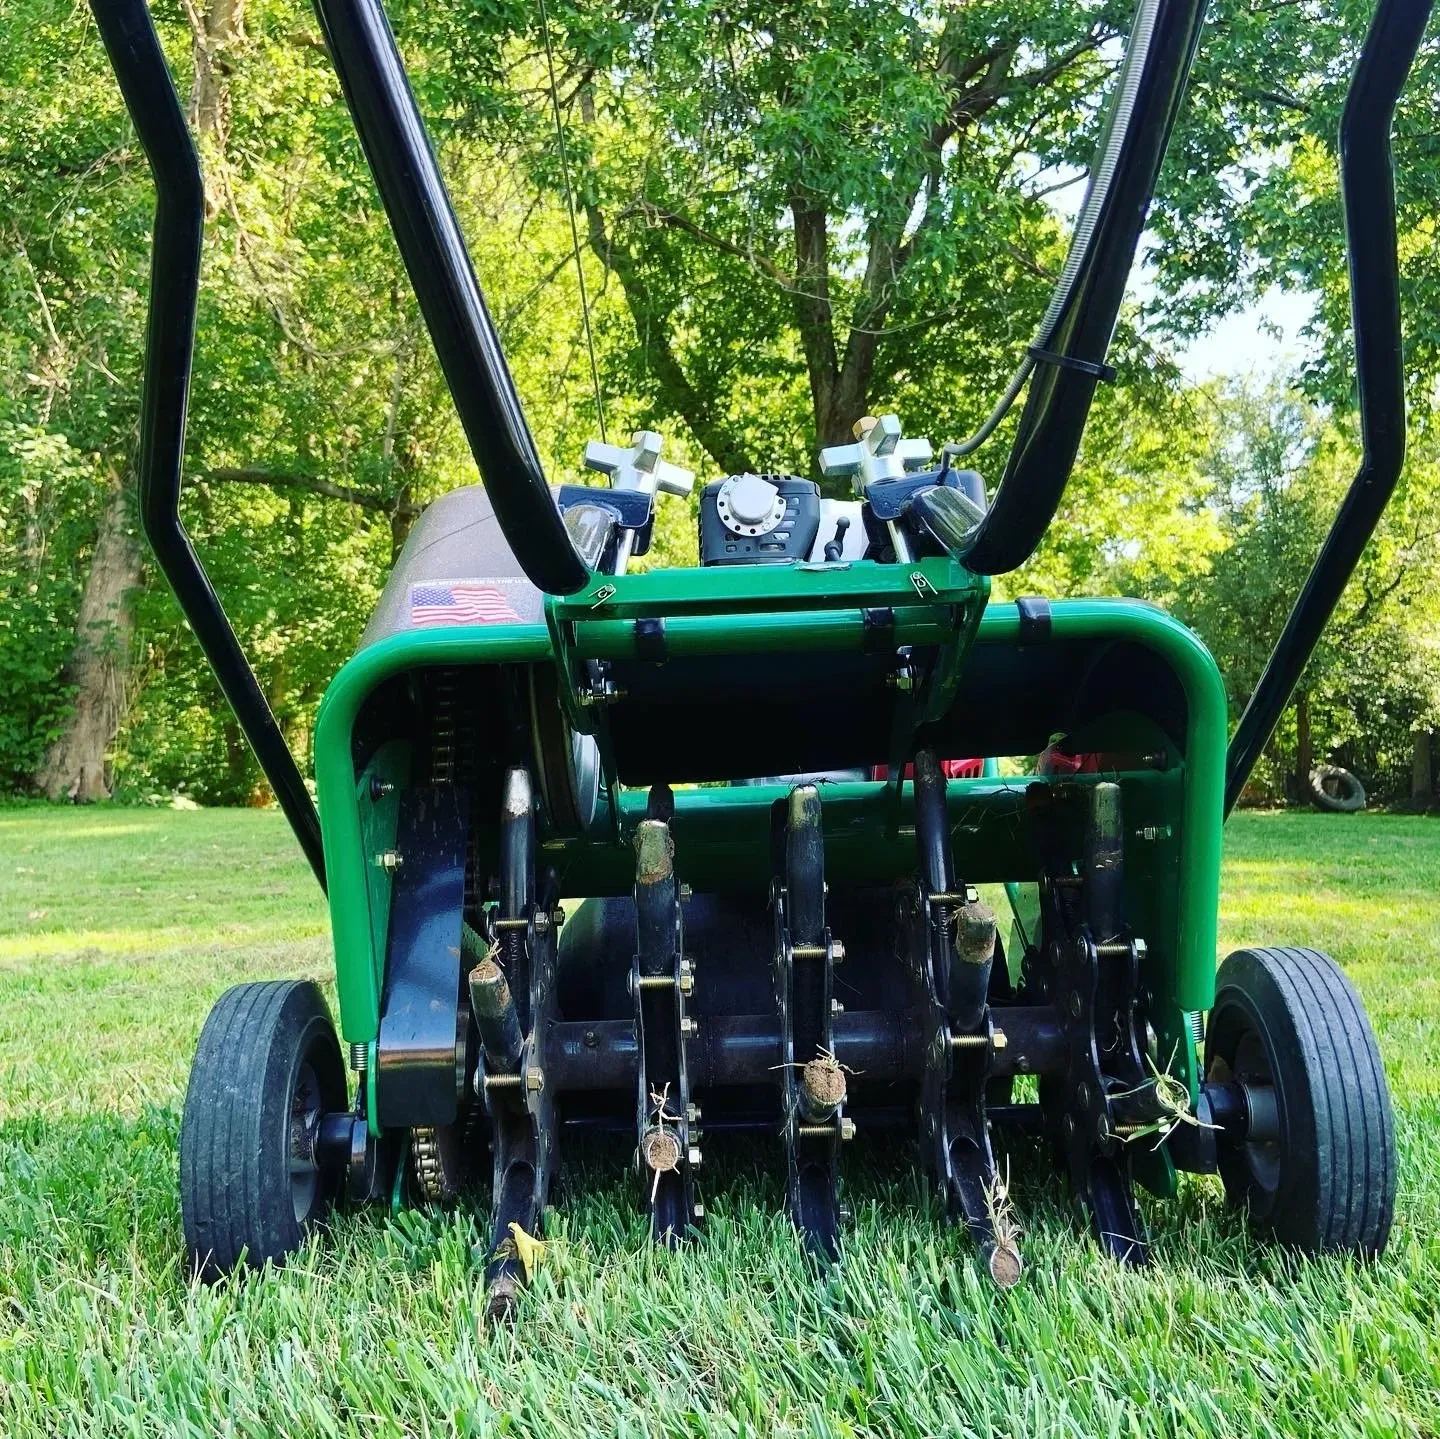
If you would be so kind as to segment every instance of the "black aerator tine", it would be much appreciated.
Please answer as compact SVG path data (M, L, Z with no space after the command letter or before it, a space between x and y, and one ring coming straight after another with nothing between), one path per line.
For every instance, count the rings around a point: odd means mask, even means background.
M777 823L773 846L783 861L775 901L775 991L781 1031L781 1088L788 1171L788 1202L792 1218L813 1252L828 1261L839 1258L841 1213L838 1197L838 1156L841 1139L852 1137L855 1126L843 1113L846 1088L844 1072L836 1058L832 1030L832 980L835 949L825 918L824 846L820 797L816 786L805 784L793 789L784 805L783 836Z
M667 821L649 817L637 827L634 898L637 927L636 962L631 974L638 1056L637 1128L638 1162L654 1240L674 1246L704 1215L695 1200L694 1169L700 1163L698 1112L690 1098L687 1046L697 1027L685 1009L694 984L693 966L684 953L681 893L674 867L674 846ZM664 812L668 788L660 798L651 792L651 811Z
M554 926L549 922L555 887L551 875L539 894L533 784L527 770L517 767L506 773L500 827L500 903L488 922L493 946L501 961L493 975L478 965L479 983L472 981L471 995L484 1050L483 1096L493 1124L494 1170L490 1257L486 1270L487 1314L493 1321L511 1318L526 1274L514 1225L526 1236L539 1235L553 1167L556 1131L554 1096L545 1089L545 1039L553 1016L555 943ZM547 922L537 924L537 897ZM525 1037L516 1050L515 1039L522 1032Z
M986 1096L996 1040L988 1009L988 988L996 945L996 917L956 879L951 848L945 776L933 751L923 750L916 755L914 770L916 829L920 882L915 911L916 944L923 950L924 1002L929 1040L921 1092L922 1146L949 1213L965 1222L996 1284L1006 1288L1018 1281L1022 1268L1018 1245L1006 1222L1006 1201L995 1164L986 1109Z

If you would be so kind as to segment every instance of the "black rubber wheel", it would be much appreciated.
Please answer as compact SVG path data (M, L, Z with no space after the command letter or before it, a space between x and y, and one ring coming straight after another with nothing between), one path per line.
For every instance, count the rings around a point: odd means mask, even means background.
M1312 800L1318 808L1332 812L1349 813L1361 811L1366 803L1366 794L1363 784L1352 772L1338 766L1322 765L1312 771L1309 781Z
M1256 1230L1306 1252L1346 1251L1375 1256L1385 1248L1393 1220L1396 1179L1396 1148L1391 1105L1378 1047L1361 1001L1351 981L1331 958L1315 950L1264 948L1233 952L1221 966L1206 1039L1206 1075L1210 1083L1237 1080L1246 1086L1251 1123L1264 1125L1264 1140L1220 1140L1219 1166L1230 1202L1245 1207Z
M181 1205L185 1246L193 1270L211 1281L243 1264L257 1270L268 1260L281 1264L332 1206L344 1173L317 1167L303 1156L323 1114L346 1109L346 1076L334 1027L319 989L311 980L246 983L227 990L212 1009L202 1031L190 1073L179 1140Z

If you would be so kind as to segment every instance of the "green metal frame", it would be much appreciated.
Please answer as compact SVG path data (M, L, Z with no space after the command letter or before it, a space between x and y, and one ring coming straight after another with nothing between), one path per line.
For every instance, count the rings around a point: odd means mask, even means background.
M893 602L913 567L856 566L840 573L789 572L806 586L829 585L824 609L754 616L744 642L734 643L734 613L671 614L694 594L671 572L632 577L595 611L585 597L552 605L549 626L478 626L401 632L360 651L335 677L322 704L316 728L316 768L334 939L341 1028L347 1042L369 1043L378 1035L389 875L376 861L394 827L370 778L402 784L408 757L401 746L385 746L358 775L352 745L356 717L374 688L395 675L431 667L529 665L623 643L633 605L654 604L667 612L667 638L692 621L696 645L719 645L728 631L732 650L772 634L797 651L837 639L836 613L846 606L853 633L856 606L884 594ZM1160 656L1184 687L1188 718L1183 754L1172 768L1122 773L1128 826L1152 836L1132 846L1131 902L1136 926L1150 945L1143 980L1152 991L1161 1051L1192 1087L1197 1079L1186 1015L1213 1002L1227 714L1224 690L1215 664L1197 636L1153 606L1126 600L1070 600L1050 607L1053 640L1133 642ZM687 858L687 878L696 885L750 882L766 861L769 806L780 790L758 786L678 790L675 835ZM826 786L827 873L848 883L888 882L914 861L909 787L887 797L886 781ZM1019 823L1028 777L952 781L948 790L957 868L975 883L1031 880ZM566 893L579 896L629 892L634 862L622 841L643 814L644 795L620 790L616 798L617 826L601 824L582 836L546 845ZM1015 605L993 603L947 632L962 658L968 642L1021 644L1021 618ZM962 597L943 574L934 581L940 603L971 605L976 587L968 585ZM719 604L745 602L738 582ZM889 570L883 584L864 571ZM564 648L557 656L556 630L563 632ZM1077 776L1081 783L1109 776Z

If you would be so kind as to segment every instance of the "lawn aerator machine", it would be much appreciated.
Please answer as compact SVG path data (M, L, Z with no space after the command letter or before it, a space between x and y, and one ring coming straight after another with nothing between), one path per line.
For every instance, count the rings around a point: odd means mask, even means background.
M1351 982L1326 955L1292 948L1215 955L1222 826L1392 491L1404 456L1404 406L1390 124L1429 17L1429 0L1379 0L1343 114L1341 158L1364 449L1363 464L1231 743L1221 676L1197 637L1153 606L1125 600L989 601L990 580L1029 558L1059 505L1093 397L1201 27L1204 0L1140 0L1069 258L1016 382L977 435L938 454L883 415L819 457L829 487L789 473L728 475L700 492L698 568L630 570L649 545L658 497L692 490L652 432L585 452L609 485L548 485L379 0L315 0L324 35L484 484L444 494L417 521L357 652L330 684L314 734L318 813L177 516L204 208L199 164L144 0L93 0L94 10L159 190L140 452L141 511L148 537L330 901L343 1047L312 982L245 983L222 996L203 1027L179 1137L185 1246L203 1274L284 1259L337 1199L447 1202L490 1183L489 1307L512 1307L568 1134L618 1128L633 1137L637 1200L667 1243L702 1230L705 1134L747 1127L785 1164L793 1223L820 1257L840 1253L842 1154L887 1129L912 1135L949 1213L968 1227L996 1283L1015 1283L1022 1260L1002 1206L994 1144L1012 1130L1046 1137L1105 1250L1127 1262L1149 1255L1133 1187L1172 1196L1178 1171L1216 1172L1259 1229L1307 1251L1380 1252L1391 1228L1397 1155L1387 1088L1372 1031ZM1024 410L998 486L958 466L1029 380ZM1030 774L968 773L956 756L1038 756ZM1005 886L992 908L976 886Z

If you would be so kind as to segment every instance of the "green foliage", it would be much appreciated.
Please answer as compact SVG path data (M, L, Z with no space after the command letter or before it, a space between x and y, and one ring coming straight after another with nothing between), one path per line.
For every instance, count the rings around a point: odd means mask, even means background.
M73 644L81 576L100 487L93 463L72 448L64 435L33 427L0 422L0 788L8 790L23 785L40 761L68 697L62 673Z
M1236 714L1254 687L1358 467L1359 451L1347 428L1278 386L1233 385L1212 391L1223 426L1205 451L1203 465L1220 539L1201 583L1168 582L1174 611L1197 629L1218 656ZM1318 760L1331 758L1356 769L1377 797L1400 798L1408 794L1411 733L1440 724L1440 692L1432 660L1440 631L1440 564L1434 551L1440 523L1435 458L1423 435L1400 487L1300 682ZM1276 796L1302 794L1306 776L1295 774L1299 741L1293 709L1271 748L1271 770L1260 779Z
M556 0L547 13L506 0L395 0L391 14L543 456L556 478L577 479L583 444L601 424L590 385L545 48L550 40L611 438L643 425L667 430L671 456L698 469L803 469L862 412L892 408L938 443L970 428L1005 381L1039 314L1067 237L1059 214L1093 148L1131 7L1119 0L730 3L632 6ZM1122 383L1102 390L1065 506L1041 550L1005 591L1142 593L1180 610L1208 636L1242 704L1353 464L1345 283L1333 159L1340 96L1370 5L1215 3L1151 223L1145 297L1127 309L1114 350ZM287 733L303 756L323 685L351 650L414 512L474 471L312 17L278 0L250 0L236 34L196 36L224 7L155 7L184 101L199 125L208 199L205 269L185 476L184 517ZM57 0L11 0L0 71L0 787L22 789L67 713L63 670L107 484L133 465L153 197L88 11ZM1412 476L1307 684L1318 745L1397 785L1409 728L1433 722L1427 486ZM135 579L135 657L111 766L122 795L185 790L215 802L263 797L259 776L165 587L147 566ZM1297 401L1184 386L1165 349L1276 283L1318 295L1300 460L1276 470L1264 447ZM1440 175L1424 139L1440 70L1423 63L1397 126L1411 393L1423 416L1440 369L1434 216ZM694 563L694 506L666 502L649 563ZM1008 426L978 456L993 485ZM1435 468L1434 442L1422 438L1420 477Z

